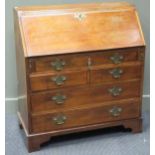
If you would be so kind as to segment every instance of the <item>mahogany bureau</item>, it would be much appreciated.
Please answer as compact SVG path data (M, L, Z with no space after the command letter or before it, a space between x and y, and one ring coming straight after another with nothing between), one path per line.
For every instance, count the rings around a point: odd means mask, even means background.
M49 140L51 137L65 134L121 125L125 128L131 128L133 133L142 132L141 106L143 87L143 77L144 63L145 43L138 15L134 6L124 2L120 3L101 3L79 4L73 4L46 6L18 7L14 8L14 16L16 43L19 104L18 114L20 127L24 129L27 138L28 150L31 152L39 149L41 144Z

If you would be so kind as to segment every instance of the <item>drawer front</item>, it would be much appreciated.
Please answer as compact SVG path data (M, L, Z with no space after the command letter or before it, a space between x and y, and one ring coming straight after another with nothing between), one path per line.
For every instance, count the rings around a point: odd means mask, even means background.
M48 114L44 115L37 115L32 117L32 132L36 133L40 132L49 131L53 131L55 130L68 128L81 126L86 125L94 124L98 123L102 123L110 121L123 120L121 119L135 118L139 116L139 102L133 101L125 101L127 102L119 103L121 102L116 102L112 104L99 105L99 106L92 107L80 109L76 109L68 111L64 111L53 113Z
M50 56L34 58L30 58L29 63L30 71L31 73L40 72L54 72L54 73L66 71L70 70L74 70L74 71L78 70L82 68L88 68L88 66L91 60L91 65L94 66L102 65L107 64L120 64L124 62L129 62L138 60L138 48L128 48L130 49L112 50L107 51L93 52L95 53L88 52L81 54L60 55L54 56Z
M69 54L71 55L66 55L50 56L43 57L37 58L31 58L29 61L31 68L31 72L54 72L54 73L66 71L71 70L75 70L73 71L79 70L79 68L83 67L87 67L88 55L84 54Z
M76 72L60 74L50 74L36 75L30 76L30 82L31 90L34 91L47 90L55 88L60 88L69 86L80 85L86 84L88 80L87 79L87 73L86 71L82 71L80 72Z
M138 59L138 48L130 48L132 49L128 49L114 50L102 52L99 52L92 54L91 61L91 65L93 66L97 66L107 64L120 64L124 62L126 62L137 61Z
M126 66L115 67L106 69L94 69L90 71L91 83L98 83L111 82L115 82L125 80L135 79L139 79L141 78L142 68L142 67L139 63L138 65Z
M132 82L128 82L111 84L99 85L94 86L90 87L70 88L68 89L61 89L53 91L31 94L31 106L32 112L37 112L35 113L46 111L54 111L72 108L77 107L85 106L85 105L89 106L94 105L98 103L102 103L108 101L113 101L117 100L133 98L141 96L140 95L140 81L136 81Z

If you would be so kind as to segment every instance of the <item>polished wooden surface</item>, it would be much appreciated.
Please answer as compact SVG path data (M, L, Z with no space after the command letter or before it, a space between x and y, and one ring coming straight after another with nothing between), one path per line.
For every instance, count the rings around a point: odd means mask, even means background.
M40 112L45 113L48 111L54 111L66 109L70 109L78 107L95 105L108 101L114 101L124 99L129 99L137 97L140 97L140 83L139 79L138 81L136 81L120 83L107 84L103 85L103 84L92 86L91 88L89 87L74 88L66 89L59 89L46 92L36 93L31 95L31 102L32 110L34 113L38 113ZM59 105L56 104L56 102L52 100L52 97L57 95L58 94L65 95L66 97L63 104ZM122 92L118 96L114 96L107 90L115 86L120 87L122 88Z
M19 13L20 19L21 28L21 32L23 36L24 43L26 47L25 52L25 57L36 56L40 56L58 54L88 51L119 48L127 47L142 46L145 44L139 23L139 20L135 8L131 6L126 7L118 9L120 3L116 3L107 7L104 7L103 3L99 3L94 7L89 7L89 5L84 9L77 6L77 8L59 9L52 9L52 8L47 11L43 8L37 11L32 10L28 11L20 9Z
M86 84L87 82L87 72L85 71L78 71L80 72L76 71L78 72L65 73L59 74L61 73L55 74L50 74L52 73L46 74L36 75L30 76L30 80L31 90L33 91L44 90L48 90L54 88L61 88L71 86ZM60 77L64 77L67 79L60 85L56 84L56 82L52 80L54 79L52 78L58 78Z
M95 84L99 83L114 82L122 81L122 80L139 79L141 77L141 73L142 67L140 63L136 63L138 64L136 66L135 63L130 65L124 66L119 66L110 68L102 69L101 68L93 69L90 74L91 78L90 83L94 83ZM120 77L118 77L111 73L113 71L117 69L122 71L122 73L118 75L120 75Z
M100 105L95 105L92 107L90 107L79 109L64 111L62 111L54 113L50 113L45 115L41 115L33 116L32 119L32 131L36 133L39 132L51 131L55 130L62 129L79 126L93 124L104 122L120 120L132 118L135 118L139 116L139 103L138 103L134 101L132 102L128 102L108 104L106 105L98 104ZM114 106L122 108L122 111L119 116L114 116L109 112ZM64 124L56 124L53 120L53 118L59 116L59 115L66 116L66 120L65 120Z
M142 131L141 109L143 86L144 58L145 56L145 44L138 16L135 7L127 3L102 3L63 5L58 6L18 7L15 8L15 24L17 59L17 71L19 85L18 88L21 100L19 100L19 110L18 114L20 122L20 127L24 129L27 137L28 147L29 152L40 149L40 144L49 140L51 136L60 135L70 133L95 129L112 126L122 125L126 128L131 128L134 133Z
M71 4L55 5L39 6L25 6L15 7L15 8L18 12L23 11L33 11L46 10L65 9L78 9L76 10L81 9L85 10L88 9L93 9L91 8L95 9L102 8L110 11L117 10L119 11L122 10L126 9L131 10L136 8L133 5L126 2L107 2L109 3L102 2L104 3L98 2L94 2L96 3L85 3L79 4L81 3L77 4Z
M114 63L110 58L114 56L116 55L114 54L116 54L123 57L123 59L122 59L120 64L124 62L128 62L137 61L138 59L138 48L130 48L126 49L122 49L108 50L106 52L106 50L103 52L95 52L91 55L94 55L91 57L92 65L92 66L105 65L103 64L107 65L103 67L107 67L106 66L108 67L109 64L114 64Z
M90 55L91 54L75 54L67 55L63 54L65 55L54 56L50 56L38 57L30 58L29 63L30 64L32 65L32 68L30 68L30 72L33 73L48 72L52 72L56 73L61 72L59 73L72 70L73 71L78 71L80 67L81 68L86 68L87 66L87 62ZM56 61L65 62L65 64L62 69L62 70L59 71L55 70L55 68L51 65Z
M83 54L79 53L66 55L67 54L53 56L35 57L29 59L29 64L30 66L29 71L32 73L48 72L52 72L57 73L57 72L74 71L84 68L87 68L88 70L88 62L90 59L91 63L91 67L94 67L102 65L107 65L103 67L109 67L107 66L114 63L110 58L116 54L120 55L118 56L123 56L123 61L122 59L121 63L129 62L133 62L138 60L138 48L126 48L128 49L123 49L107 50L98 52L98 51L91 52L87 52ZM62 69L62 70L57 71L52 65L56 60L57 62L57 60L61 62L65 62L65 64Z
M29 89L27 85L28 80L27 79L27 65L26 60L24 54L24 50L22 44L22 38L20 34L20 30L18 22L18 17L17 12L14 11L14 26L15 36L16 44L15 42L16 50L16 60L17 66L16 64L17 73L18 89L17 87L18 99L18 108L21 114L21 116L23 119L26 129L29 130L30 128L30 118L28 114L29 108L29 100L28 89Z

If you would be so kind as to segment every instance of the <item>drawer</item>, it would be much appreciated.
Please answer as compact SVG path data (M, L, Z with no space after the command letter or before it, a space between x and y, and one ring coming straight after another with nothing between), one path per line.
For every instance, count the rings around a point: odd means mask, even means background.
M55 88L61 88L70 86L81 85L86 84L88 80L87 81L87 76L88 76L86 71L82 71L78 72L72 72L61 74L38 74L30 75L30 83L31 89L32 91L36 91L47 90Z
M125 80L136 79L140 79L141 77L142 69L142 65L139 63L134 63L134 64L126 66L120 65L116 67L101 69L102 68L92 69L90 72L90 77L91 77L90 79L91 83L98 83L115 82Z
M65 109L69 109L77 107L96 105L98 103L103 103L103 102L120 100L124 99L135 98L140 96L140 81L135 81L131 82L117 83L113 84L97 85L90 87L70 88L56 90L45 92L31 94L31 106L32 112L37 113L47 111L57 111Z
M72 70L77 71L82 68L88 68L88 64L91 59L91 65L94 66L102 65L107 64L120 64L123 62L129 62L138 60L138 48L130 48L128 49L112 50L96 52L86 52L82 54L77 54L63 55L49 56L30 58L29 61L29 65L30 71L31 73L40 72L54 72L54 73Z
M130 49L110 50L102 52L97 52L91 55L91 65L94 66L98 66L106 64L120 64L124 62L128 62L137 61L138 59L138 48L128 48Z
M121 102L117 102L110 104L102 104L91 107L82 108L69 110L67 111L63 111L52 113L41 115L33 115L32 118L32 132L36 133L41 132L58 130L82 126L94 124L107 122L112 121L134 118L138 117L141 114L139 113L140 109L139 102L132 100L133 101L128 100L128 101Z
M30 66L30 71L31 73L40 72L56 72L54 73L61 72L71 70L72 70L76 71L80 69L79 68L83 67L87 67L88 55L84 54L72 54L68 55L64 55L48 56L34 58L30 58L29 63L31 67Z

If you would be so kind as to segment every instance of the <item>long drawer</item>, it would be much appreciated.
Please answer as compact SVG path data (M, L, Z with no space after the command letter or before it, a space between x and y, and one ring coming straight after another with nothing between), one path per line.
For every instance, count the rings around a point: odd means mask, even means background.
M44 72L52 72L54 73L68 71L68 70L77 71L82 68L87 68L89 62L87 61L91 60L92 67L93 66L97 66L105 64L120 64L124 62L138 61L138 48L130 48L128 49L122 49L103 51L93 53L91 52L87 52L83 54L75 54L65 55L47 56L43 57L31 58L29 60L30 71L31 73Z
M71 86L80 85L88 83L88 73L85 71L79 71L75 72L71 72L62 74L51 74L53 73L45 74L35 74L30 76L30 86L32 91L39 91L44 90L61 88Z
M84 108L65 111L61 111L42 115L33 115L32 118L32 132L36 133L40 132L51 131L68 128L75 127L81 127L79 126L94 124L108 122L113 121L139 117L140 113L140 106L139 102L135 101L131 101L129 100L125 102L117 102L110 104L105 104L103 105L101 104L91 107Z
M71 108L84 106L87 105L94 105L98 103L102 103L107 101L111 101L138 97L140 96L140 83L139 79L134 81L128 82L118 82L118 83L95 85L91 87L88 86L86 87L60 89L38 93L35 93L31 94L31 106L32 112L37 112L37 113L45 111L54 111Z

